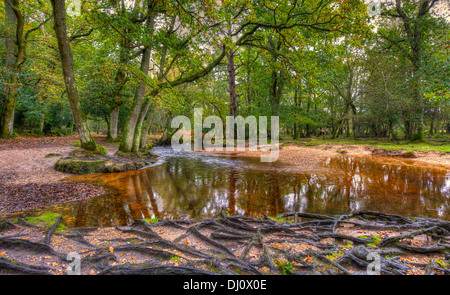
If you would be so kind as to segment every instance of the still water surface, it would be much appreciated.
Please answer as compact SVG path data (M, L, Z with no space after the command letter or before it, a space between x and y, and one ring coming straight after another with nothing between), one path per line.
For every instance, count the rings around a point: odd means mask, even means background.
M261 163L257 160L190 152L176 152L167 148L157 148L153 151L160 156L160 160L154 166L138 171L113 174L99 174L69 177L69 181L86 181L108 185L107 195L87 200L55 205L48 209L62 214L69 227L92 226L108 226L127 225L140 218L179 219L201 219L216 216L221 208L226 208L229 213L257 217L261 217L264 213L271 216L286 212L297 211L318 213L331 215L347 213L353 210L371 210L410 216L435 217L450 220L450 171L438 168L411 166L409 160L397 160L380 157L362 157L340 156L328 159L323 163L324 171L313 173L295 173L292 169L281 164Z

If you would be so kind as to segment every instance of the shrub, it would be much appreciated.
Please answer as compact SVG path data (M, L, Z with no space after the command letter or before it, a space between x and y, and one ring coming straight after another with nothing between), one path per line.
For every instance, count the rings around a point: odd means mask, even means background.
M108 150L104 146L100 145L97 144L97 149L99 154L104 155L108 154Z

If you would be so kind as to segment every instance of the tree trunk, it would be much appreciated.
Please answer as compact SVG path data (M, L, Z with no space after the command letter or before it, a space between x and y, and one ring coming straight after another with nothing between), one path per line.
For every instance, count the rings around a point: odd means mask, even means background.
M283 89L284 72L282 71L272 71L271 84L271 88L272 106L273 108L272 113L275 117L279 115L279 107L281 102L281 98Z
M144 148L147 144L147 140L149 131L151 126L153 122L153 116L149 116L151 115L149 113L147 120L145 129L143 133L142 134L141 138L140 149Z
M236 73L234 59L234 53L231 49L226 55L228 62L227 66L229 77L229 83L230 105L230 116L231 116L235 117L237 113L236 98Z
M119 113L120 107L115 107L111 112L109 120L110 124L109 122L109 139L113 141L116 141L118 134L118 125Z
M60 54L66 91L68 96L74 122L80 138L81 147L87 150L97 151L97 146L86 124L79 100L78 93L76 88L73 64L73 59L69 42L67 36L65 5L65 0L51 0L53 11L54 26Z
M309 138L311 137L311 133L310 126L309 124L306 124L306 137ZM307 111L309 114L310 110L310 102L308 102L307 105Z
M360 137L359 134L359 127L357 123L356 117L357 115L357 111L356 107L352 102L351 107L353 116L352 117L352 123L353 133L353 137L356 138Z
M433 114L431 119L430 126L430 130L429 134L432 135L434 135L434 119L435 121L434 116L434 114Z
M396 11L403 24L404 29L411 52L407 57L411 61L413 70L413 79L414 83L413 88L414 89L413 96L414 105L415 109L413 110L415 117L412 125L414 134L412 138L414 140L424 140L424 104L421 92L421 71L423 54L422 52L422 48L424 40L422 32L425 29L423 25L424 24L423 20L437 1L432 1L428 0L420 1L418 12L418 14L413 18L407 15L403 7L403 2L400 0L396 0L395 3Z
M39 132L42 134L44 130L45 120L45 116L42 112L41 114L41 118L39 126Z
M5 39L6 54L5 59L5 67L8 76L5 91L5 98L3 102L2 117L0 133L0 138L10 138L13 133L15 107L16 103L16 95L18 87L20 73L24 62L25 62L26 46L24 39L24 28L25 22L24 17L20 8L20 4L19 0L4 0L5 10L5 24L8 26L7 35Z
M141 81L135 93L134 101L133 106L125 127L125 131L119 149L122 152L128 153L133 151L133 146L140 143L141 128L137 128L138 121L142 115L142 107L144 102L144 98L146 89L146 81ZM148 46L146 46L142 54L141 64L140 69L143 75L147 76L149 72L150 67L151 53L151 48ZM148 18L147 28L152 29L154 26L154 17L153 15Z
M247 73L246 77L247 89L247 98L248 110L247 115L250 116L252 112L252 106L251 108L252 98L252 88L250 82L251 84L251 72L252 68L249 59L250 61L250 56L251 48L249 45L248 49L249 51L247 65Z

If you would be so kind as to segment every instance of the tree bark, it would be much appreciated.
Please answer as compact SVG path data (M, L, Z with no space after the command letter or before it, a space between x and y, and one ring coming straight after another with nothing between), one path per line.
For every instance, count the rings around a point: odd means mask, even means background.
M14 119L16 100L16 95L19 81L19 77L26 55L26 45L24 39L24 28L25 22L24 17L20 9L20 0L4 0L5 10L5 23L7 26L7 35L5 39L6 54L5 59L5 64L8 77L7 79L7 85L5 88L5 98L3 102L2 119L0 123L1 128L0 133L0 137L5 139L9 138L13 135Z
M414 134L412 138L414 140L424 140L424 103L421 94L421 72L423 53L422 54L423 38L422 30L424 29L423 20L437 1L433 0L424 0L420 2L418 14L413 18L409 17L402 6L402 0L396 0L395 4L396 10L400 19L402 22L407 38L411 52L411 54L407 54L408 59L411 61L413 69L413 98L415 107L414 112L415 116L413 124L413 130Z
M140 149L144 148L147 144L147 140L148 134L150 130L150 128L153 122L153 116L150 115L152 114L149 114L147 120L145 129L143 133L142 134L141 138Z
M231 49L226 55L228 61L227 68L229 76L229 84L230 112L230 116L236 117L235 116L237 115L236 94L236 72L234 58L234 53Z
M97 151L97 146L86 124L79 100L78 93L76 87L73 65L73 59L69 42L67 37L65 4L65 0L51 0L53 10L54 26L58 44L59 51L61 59L64 80L74 122L80 138L81 147L87 150Z
M127 153L132 152L133 148L133 144L136 143L135 138L138 137L140 138L141 128L137 128L137 124L141 114L146 88L146 81L141 81L135 93L134 102L133 107L126 125L125 128L124 136L123 136L119 150ZM140 70L146 77L149 72L150 67L151 53L151 48L148 46L146 46L142 54ZM153 15L148 18L147 28L152 29L154 26L154 17Z
M113 141L114 141L117 139L118 133L118 123L119 113L120 107L115 107L111 112L109 120L109 139Z

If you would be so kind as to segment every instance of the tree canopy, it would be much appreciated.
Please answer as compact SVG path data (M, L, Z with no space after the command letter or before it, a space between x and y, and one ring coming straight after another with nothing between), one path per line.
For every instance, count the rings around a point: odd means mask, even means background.
M152 132L164 133L162 141L171 135L170 119L178 115L193 117L195 108L202 107L204 115L229 116L279 116L282 130L296 138L327 134L331 137L384 137L392 139L424 140L426 136L450 136L450 50L449 8L443 0L399 0L382 2L379 14L369 13L367 2L357 0L335 1L330 0L292 1L244 0L206 1L108 0L95 1L63 0L2 0L0 7L0 71L0 137L8 138L20 133L67 135L75 131L79 134L82 147L93 150L98 148L90 133L94 122L99 122L110 140L120 141L120 152L136 152L145 147L147 135Z

